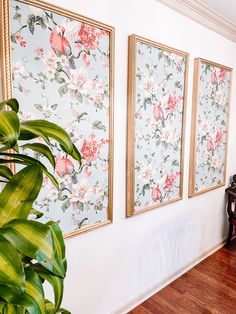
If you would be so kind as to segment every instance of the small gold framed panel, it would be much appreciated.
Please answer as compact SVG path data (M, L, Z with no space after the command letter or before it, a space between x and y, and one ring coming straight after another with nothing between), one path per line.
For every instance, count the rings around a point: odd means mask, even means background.
M226 175L227 157L228 135L231 91L232 77L232 68L204 59L196 58L194 64L193 91L193 97L192 101L193 105L192 118L189 177L189 197L191 197L205 193L225 185Z
M185 122L185 108L187 92L188 54L179 50L169 47L133 34L129 38L128 92L128 123L127 146L127 216L129 217L182 199L183 189L183 171Z

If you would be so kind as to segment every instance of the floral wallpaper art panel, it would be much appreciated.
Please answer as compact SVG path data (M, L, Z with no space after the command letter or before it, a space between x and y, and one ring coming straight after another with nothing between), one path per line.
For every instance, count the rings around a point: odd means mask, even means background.
M198 70L198 79L194 81L196 90L196 96L194 100L195 110L195 128L193 129L194 139L192 145L192 155L190 169L190 176L191 180L190 189L190 196L211 190L225 184L226 159L227 145L227 140L228 118L230 98L231 69L205 60L195 59L195 74Z
M41 2L39 6L35 6L33 1L27 1L9 0L10 24L9 22L11 54L13 95L22 106L21 120L44 119L59 124L70 134L73 142L82 154L82 166L75 162L63 152L57 143L51 142L56 161L55 175L59 182L60 187L59 192L45 177L43 190L35 206L39 210L44 213L43 220L54 220L59 222L64 234L69 234L101 224L108 221L111 214L110 201L112 191L109 190L111 174L110 153L111 130L112 74L112 55L111 39L113 28L85 18L81 18L73 13L67 16L67 12L56 8L50 11L46 5Z
M187 54L169 48L135 37L135 47L133 52L135 56L136 61L133 67L135 84L133 86L134 100L133 104L134 118L132 122L134 129L134 152L133 161L134 173L133 183L134 189L133 194L133 207L134 213L158 206L181 199L182 195L182 181L183 171L182 167L184 107L187 64Z

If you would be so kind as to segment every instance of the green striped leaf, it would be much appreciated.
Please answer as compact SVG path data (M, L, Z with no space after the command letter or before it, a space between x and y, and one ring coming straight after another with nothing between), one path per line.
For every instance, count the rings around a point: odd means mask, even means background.
M0 194L0 227L3 226L10 221L16 218L27 218L30 211L33 203L37 197L40 191L42 184L43 177L42 173L42 169L36 165L26 167L13 176L10 180L5 186L3 190Z
M15 305L11 304L7 304L4 309L4 310L2 314L26 314L26 309L22 306Z
M26 163L22 161L17 159L13 159L9 160L10 159L4 159L0 158L0 165L3 164L15 163L18 164L26 165Z
M15 98L11 98L11 99L6 100L0 103L0 110L3 110L5 106L9 106L11 109L17 113L18 113L19 108L19 104L17 100Z
M0 127L0 143L9 148L11 148L15 146L19 137L20 133L20 124L19 119L17 115L14 111L0 111L0 122L1 120Z
M18 314L16 311L16 306L12 304L6 304L5 308L4 309L3 314Z
M4 309L3 312L0 313L5 314L19 314L26 313L24 312L16 305L10 304L6 304Z
M65 244L63 238L62 232L58 224L52 221L50 221L45 224L50 228L54 238L54 245L57 255L62 262L64 267L65 273L67 269L67 263L65 253Z
M73 150L73 145L71 140L68 134L64 129L53 123L45 120L29 120L31 121L26 121L21 123L21 132L25 132L26 131L34 134L40 137L45 138L51 138L55 140L61 145L63 146L65 150L68 154L72 154Z
M25 273L26 273L25 291L24 295L20 298L14 300L15 302L13 303L24 306L27 310L29 314L45 314L45 306L44 293L42 283L38 275L34 272L30 270L26 269Z
M15 163L27 165L37 165L41 167L44 174L50 179L57 189L59 188L58 182L56 179L47 169L40 161L32 157L25 155L21 154L5 153L0 153L0 156L4 156L13 158L15 158L11 160L11 163ZM0 164L5 163L6 163L6 160L2 159L0 159Z
M7 146L1 146L0 151L1 152L7 152L9 149L9 147ZM19 152L18 148L18 144L15 145L15 146L10 149L13 150L18 153Z
M59 308L56 312L55 309L55 305L51 302L49 300L45 300L46 304L45 305L46 310L46 314L52 314L56 313L65 314L70 314L72 313L67 310L63 308Z
M53 289L54 293L55 310L56 312L59 308L61 304L63 295L63 280L61 277L57 276L54 275L48 272L48 270L43 267L39 264L35 264L30 268L34 271L44 280L48 281L51 285Z
M74 144L73 145L73 151L71 155L74 159L78 161L81 166L81 154L80 153Z
M59 185L57 179L48 171L46 170L48 169L43 169L43 173L48 177L57 189L59 189Z
M21 147L25 149L26 148L30 149L43 155L47 158L53 167L54 169L55 167L55 160L53 155L49 147L44 144L40 143L33 143L31 144L25 144L21 146Z
M63 293L63 279L58 276L51 275L47 273L43 273L43 272L39 274L41 278L42 278L49 282L53 288L54 293L55 311L57 311L60 307L62 301Z
M12 243L19 252L38 261L42 265L54 274L64 278L65 274L65 270L63 265L63 261L58 257L57 251L53 242L57 240L50 227L41 223L36 221L26 220L13 220L2 228L1 232L6 239Z
M0 177L1 177L5 178L9 180L12 178L13 174L10 168L9 167L0 165Z
M41 169L46 169L46 167L38 160L32 157L23 154L7 153L9 152L1 153L0 151L0 156L4 156L14 158L23 162L23 164L28 165L37 165L41 167L43 168ZM12 160L11 161L12 163Z
M1 264L0 271L0 293L1 297L5 299L7 302L11 302L13 297L21 296L24 292L25 288L25 276L22 262L18 253L14 246L0 234L0 266Z
M20 133L19 140L27 141L30 140L40 137L40 136L33 133L29 131L24 128L21 127L20 129ZM47 144L50 144L50 142L48 138L44 136L41 136Z
M0 313L3 313L3 310L6 305L6 302L4 301L0 301Z

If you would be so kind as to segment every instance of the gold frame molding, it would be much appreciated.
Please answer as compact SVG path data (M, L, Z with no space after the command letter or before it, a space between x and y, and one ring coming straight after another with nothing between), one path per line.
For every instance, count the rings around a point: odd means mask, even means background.
M189 54L180 50L167 46L145 38L134 34L129 36L128 49L128 108L127 131L127 162L126 166L127 170L126 183L126 216L129 217L145 212L149 210L157 208L183 199L184 160L185 129L186 110L187 98L188 76L189 58ZM134 147L135 141L135 122L136 82L135 78L136 68L136 50L137 42L140 42L182 56L186 58L186 62L184 80L184 99L183 103L182 124L181 152L180 154L181 158L180 167L180 194L178 198L165 202L161 204L156 204L143 209L138 211L134 209L134 181L135 151Z
M232 73L233 69L227 66L217 63L205 59L199 58L195 58L194 61L193 87L192 106L191 133L190 155L189 170L189 177L188 190L189 190L188 194L190 198L210 191L221 187L225 185L226 181L227 161L228 145L229 123L230 112L232 88ZM227 116L226 138L225 153L224 166L225 164L224 170L223 181L221 184L196 192L195 189L195 183L196 161L196 156L195 152L196 142L196 124L198 104L199 104L200 86L199 82L200 80L200 65L203 63L208 64L208 65L222 68L229 72L230 72L230 79L229 100L229 104Z
M114 63L115 41L115 31L114 27L108 25L86 17L68 10L64 9L41 0L17 0L17 1L53 12L54 13L74 19L96 27L101 28L109 32L110 54L109 81L109 96L110 100L109 115L109 152L108 197L108 220L88 227L83 229L64 234L64 238L68 238L94 229L108 224L112 223L113 219L113 159L114 153L113 132L113 117L114 95ZM0 49L2 92L3 99L7 99L12 98L13 94L12 92L11 61L10 34L10 0L1 0L0 7L0 26L1 32Z

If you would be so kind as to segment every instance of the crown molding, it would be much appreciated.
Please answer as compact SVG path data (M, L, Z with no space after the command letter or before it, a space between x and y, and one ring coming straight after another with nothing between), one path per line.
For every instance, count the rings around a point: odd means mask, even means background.
M179 12L195 21L208 28L231 40L232 41L236 42L236 24L235 24L208 6L204 4L199 0L156 0Z

